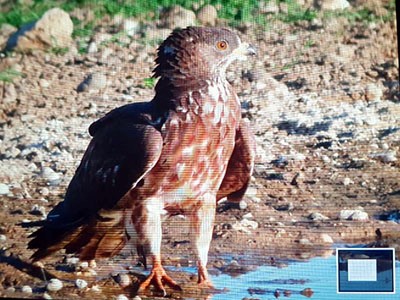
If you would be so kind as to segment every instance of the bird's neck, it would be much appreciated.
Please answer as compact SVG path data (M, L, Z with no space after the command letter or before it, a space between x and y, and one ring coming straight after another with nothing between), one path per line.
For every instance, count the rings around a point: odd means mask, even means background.
M217 76L209 79L195 78L187 78L180 80L176 79L172 80L166 77L161 77L155 87L156 94L153 101L158 104L163 106L167 106L173 109L180 107L184 107L189 106L189 100L192 96L199 99L194 99L200 106L205 104L201 102L203 98L198 95L207 95L211 93L210 98L216 97L215 93L221 93L221 90L227 93L230 92L230 86L225 77Z

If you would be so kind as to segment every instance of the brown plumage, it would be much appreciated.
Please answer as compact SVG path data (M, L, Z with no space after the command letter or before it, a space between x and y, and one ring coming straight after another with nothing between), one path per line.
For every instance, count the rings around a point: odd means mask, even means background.
M248 43L242 43L236 34L227 29L190 27L183 30L174 31L159 47L154 77L159 78L155 88L156 94L151 102L130 104L113 110L90 126L89 131L93 137L62 201L50 212L42 227L33 234L28 248L37 249L33 256L36 261L60 249L65 249L67 253L75 253L85 260L116 255L129 243L133 243L142 257L149 255L152 261L152 269L148 278L141 284L140 289L146 289L151 283L164 292L163 283L179 289L178 285L166 274L161 264L161 214L184 213L190 221L192 237L198 261L199 283L211 287L206 268L208 251L210 244L217 200L226 197L231 200L240 200L245 193L253 168L255 142L248 125L241 120L240 103L236 94L225 78L225 70L231 62L256 52Z

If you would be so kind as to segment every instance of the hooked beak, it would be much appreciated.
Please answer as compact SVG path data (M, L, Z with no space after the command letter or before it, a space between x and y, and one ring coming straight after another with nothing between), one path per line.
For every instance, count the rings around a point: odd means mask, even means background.
M248 56L253 56L257 54L257 52L254 46L249 44L250 43L243 42L238 48L234 50L234 51L236 55L237 59L242 60L246 60Z

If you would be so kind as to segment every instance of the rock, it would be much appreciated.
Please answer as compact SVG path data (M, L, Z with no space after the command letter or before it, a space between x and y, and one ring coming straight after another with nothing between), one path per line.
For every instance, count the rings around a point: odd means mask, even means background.
M2 243L6 241L7 239L7 238L4 234L0 234L0 243Z
M82 83L81 82L77 88L78 93L79 92L90 91L97 91L102 89L106 87L107 85L107 78L103 73L99 72L95 73L93 73L88 75L84 80Z
M315 213L311 213L308 217L308 219L315 221L320 221L329 220L329 218L322 214L317 212L313 212Z
M184 28L190 26L194 26L196 22L196 17L194 12L190 10L188 10L178 5L173 5L175 6L170 7L161 17L164 26L171 29L180 28Z
M88 46L87 51L90 54L97 53L98 51L97 43L95 41L91 41L93 42L90 42Z
M346 177L343 179L343 185L347 186L353 183L354 183L350 178Z
M4 89L4 93L3 100L1 100L5 103L10 103L15 102L17 98L17 93L14 84L10 83L6 84L5 83Z
M4 48L8 39L9 39L10 35L17 31L17 28L9 24L5 23L3 23L0 27L0 50Z
M355 209L357 210L344 210L340 211L339 215L339 219L344 220L358 220L356 221L368 220L368 213L360 210Z
M34 204L30 212L31 214L36 215L42 216L46 216L45 206L44 208L44 206L40 206L36 204Z
M387 152L379 153L378 153L370 155L371 158L377 159L385 163L389 163L398 161L397 160L396 153L395 151L385 151Z
M279 6L277 5L277 1L260 1L259 4L260 7L259 8L261 13L268 14L275 14L279 13Z
M133 36L138 33L139 33L140 29L140 24L137 20L133 19L124 19L122 23L122 30L129 36Z
M207 4L200 9L197 14L197 18L200 22L200 23L204 25L215 26L218 16L218 15L217 11L213 5Z
M56 185L60 183L61 179L61 175L49 167L43 167L41 172L41 176L47 181L49 185Z
M77 257L70 257L66 259L67 264L71 264L75 265L78 264L79 260L79 258Z
M247 219L251 219L255 217L251 214L253 213L248 213L242 216L244 217L242 218Z
M81 279L76 279L75 284L75 286L79 289L85 289L88 285L88 284L85 280Z
M8 185L3 183L0 183L0 195L6 195L10 193L10 190Z
M124 296L126 295L121 294L117 296L116 299L117 300L129 300L128 297Z
M373 83L368 83L365 89L365 94L366 100L371 101L379 101L382 99L383 93L382 89L375 84Z
M239 203L239 207L241 210L245 210L248 206L247 202L243 200L242 199Z
M49 294L45 292L43 295L43 299L50 299L48 300L53 299Z
M133 300L142 300L142 298L138 296L136 296L131 299Z
M7 51L16 50L23 52L28 52L32 50L42 50L49 49L52 47L68 47L72 41L73 24L69 14L59 8L54 8L49 10L36 22L27 24L21 27L21 29L11 35L7 42L6 49Z
M346 0L317 0L316 3L317 3L317 7L323 11L336 10L343 10L350 7L350 5L348 1Z
M50 85L50 83L46 80L42 78L40 80L39 78L39 83L40 87L44 88L48 88Z
M258 223L255 221L250 220L246 219L242 219L240 222L236 222L236 223L232 225L232 229L237 230L235 231L239 231L249 234L252 232L248 229L252 229L253 230L258 228Z
M300 244L305 245L311 245L311 243L309 239L305 238L301 238L299 241Z
M28 285L24 285L21 290L23 293L32 294L32 292L33 292L31 287Z
M322 242L328 244L332 244L334 242L331 236L325 233L324 233L320 235Z
M93 285L90 289L92 291L97 293L101 292L101 288L97 285Z
M117 283L122 287L126 287L130 285L131 283L131 277L130 279L129 275L125 274L118 274L116 278Z
M61 290L63 287L63 283L59 279L53 278L54 279L50 279L50 280L46 287L47 291L54 292Z

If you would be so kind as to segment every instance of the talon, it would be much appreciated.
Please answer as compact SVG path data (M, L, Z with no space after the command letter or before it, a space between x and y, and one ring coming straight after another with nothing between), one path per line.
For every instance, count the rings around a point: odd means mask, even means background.
M179 291L182 291L182 289L171 277L167 275L165 271L161 265L157 265L152 268L150 275L146 278L146 280L145 281L141 283L139 287L138 292L142 292L147 289L150 285L154 285L156 289L162 292L164 297L165 295L166 297L166 292L164 286L164 284L171 287L172 288Z
M206 268L202 266L198 266L198 283L201 287L206 288L214 289L215 288L212 282L209 278L208 273Z

